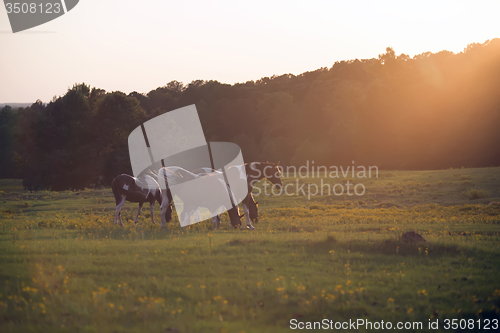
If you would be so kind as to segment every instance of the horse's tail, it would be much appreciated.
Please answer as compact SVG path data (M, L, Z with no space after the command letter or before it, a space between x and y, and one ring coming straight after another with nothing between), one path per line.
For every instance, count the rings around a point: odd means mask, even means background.
M112 191L115 198L116 205L118 205L121 201L122 200L119 192L120 188L119 188L117 180L116 180L118 177L114 179L111 184Z

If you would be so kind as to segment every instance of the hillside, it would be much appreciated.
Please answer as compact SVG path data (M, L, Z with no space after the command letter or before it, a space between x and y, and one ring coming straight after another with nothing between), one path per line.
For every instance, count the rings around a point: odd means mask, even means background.
M64 95L47 104L39 102L16 112L4 107L0 115L0 135L2 139L0 175L5 178L23 178L27 187L51 188L56 190L108 185L118 173L131 173L126 140L130 131L148 119L183 106L196 104L208 141L226 141L239 143L246 161L281 161L282 165L303 165L308 160L324 165L373 165L386 170L419 170L500 166L500 38L481 43L470 44L459 54L446 51L420 54L411 58L404 54L397 55L391 47L377 58L337 62L331 67L296 75L274 76L232 85L211 81L198 80L185 85L176 80L145 94L134 92L127 95L121 92L109 92L78 83Z

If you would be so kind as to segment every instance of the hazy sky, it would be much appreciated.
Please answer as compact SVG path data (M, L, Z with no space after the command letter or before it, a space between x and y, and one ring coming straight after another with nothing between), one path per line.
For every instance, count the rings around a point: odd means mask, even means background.
M428 51L437 52L445 49L458 53L470 43L500 37L500 1L306 1L254 1L81 0L75 8L60 18L24 32L12 34L5 7L0 7L0 102L34 102L37 98L47 103L55 95L63 95L73 84L82 82L110 91L118 90L128 93L132 91L147 92L172 80L188 83L196 79L212 79L229 84L287 73L298 74L323 67L331 67L335 61L377 57L388 46L394 47L396 54L405 53L411 56Z

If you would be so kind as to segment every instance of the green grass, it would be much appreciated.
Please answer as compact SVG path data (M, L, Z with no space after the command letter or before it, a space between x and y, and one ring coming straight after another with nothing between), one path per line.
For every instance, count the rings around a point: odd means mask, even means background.
M500 304L500 192L500 168L434 171L380 171L379 178L363 179L349 176L351 182L364 184L367 192L362 196L293 196L259 196L260 222L254 231L230 230L227 215L220 231L211 230L208 221L182 229L171 223L167 232L151 224L145 209L137 227L133 223L137 205L128 203L124 212L124 227L114 226L114 202L110 189L56 192L24 192L16 180L0 180L0 332L44 331L55 332L136 332L151 331L174 332L289 332L289 322L293 317L300 321L318 321L327 318L337 321L362 318L372 321L422 321L425 329L429 320L460 319L498 319ZM461 193L471 189L463 185L464 180L471 182L476 189L490 192L488 198L470 199ZM426 239L426 243L408 243L399 238L406 231L416 231ZM299 179L300 184L320 184L320 178ZM327 179L331 184L346 182L342 179ZM284 185L298 180L286 177ZM159 214L156 208L155 219L159 223Z

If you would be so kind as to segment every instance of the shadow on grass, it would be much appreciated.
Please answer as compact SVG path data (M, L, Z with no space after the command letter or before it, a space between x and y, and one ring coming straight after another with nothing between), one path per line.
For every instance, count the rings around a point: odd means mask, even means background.
M492 252L488 252L478 249L460 246L456 244L451 244L427 242L411 242L393 238L382 240L360 240L338 241L332 236L328 235L325 241L311 242L302 245L308 252L328 254L330 250L339 251L349 251L353 253L359 252L365 254L375 255L379 254L386 255L415 256L421 256L426 255L431 258L442 257L455 257L461 255L469 257L483 257L497 255Z
M298 233L307 232L311 233L313 232L322 230L322 228L318 226L301 226L301 227L291 225L293 226L281 227L277 227L272 230L275 231L287 232Z

